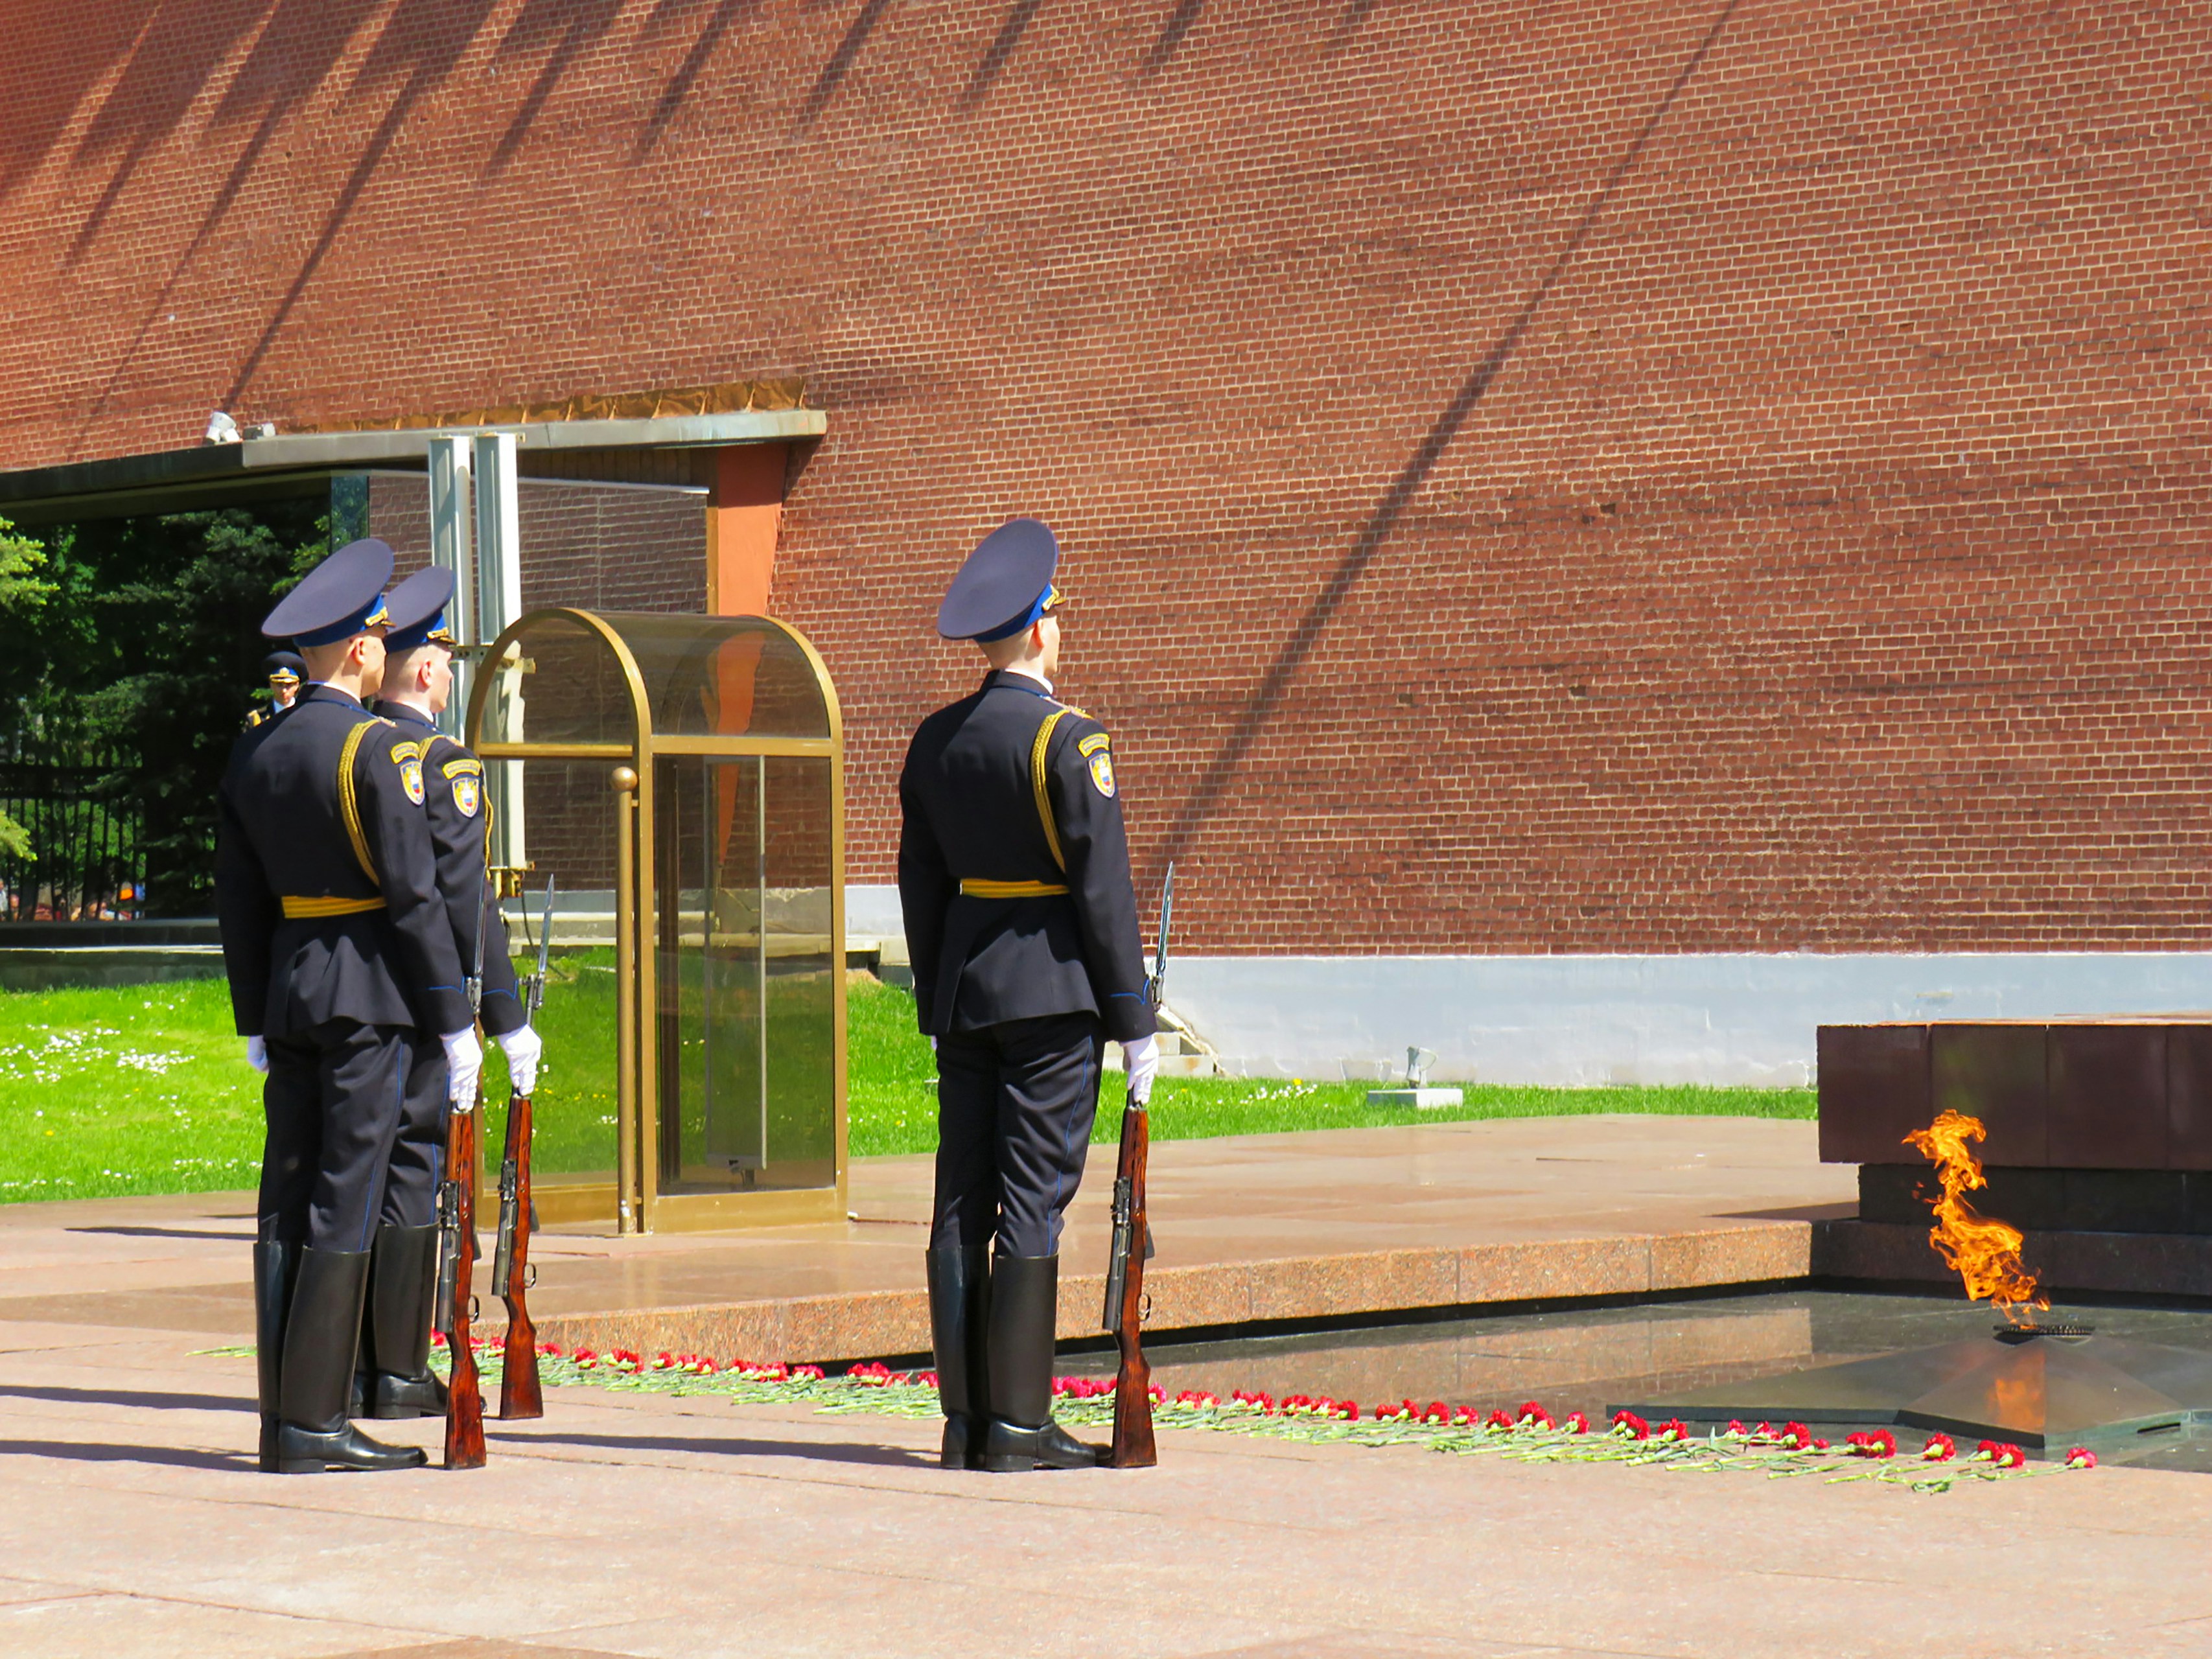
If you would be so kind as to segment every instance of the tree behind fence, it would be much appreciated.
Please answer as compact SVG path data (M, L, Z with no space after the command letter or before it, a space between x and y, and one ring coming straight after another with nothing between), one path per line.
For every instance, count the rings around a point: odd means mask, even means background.
M0 808L23 827L30 845L27 857L0 848L0 921L75 921L141 915L144 909L144 813L136 785L139 757L123 749L94 744L78 733L48 729L19 732L0 740Z

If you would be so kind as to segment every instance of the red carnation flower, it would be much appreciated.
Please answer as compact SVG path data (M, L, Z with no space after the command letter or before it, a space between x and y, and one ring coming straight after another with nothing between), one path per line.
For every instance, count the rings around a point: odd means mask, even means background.
M1686 1423L1680 1419L1672 1419L1662 1425L1656 1431L1659 1438L1663 1441L1685 1442L1690 1438L1690 1431Z
M2096 1454L2084 1447L2076 1447L2069 1451L2065 1460L2065 1467L2069 1468L2093 1469L2099 1466Z
M1586 1415L1579 1410L1570 1413L1565 1422L1565 1426L1570 1432L1576 1435L1585 1435L1590 1432L1590 1424Z
M1936 1433L1927 1439L1920 1455L1924 1461L1936 1462L1951 1460L1956 1456L1956 1445L1952 1437L1942 1433Z

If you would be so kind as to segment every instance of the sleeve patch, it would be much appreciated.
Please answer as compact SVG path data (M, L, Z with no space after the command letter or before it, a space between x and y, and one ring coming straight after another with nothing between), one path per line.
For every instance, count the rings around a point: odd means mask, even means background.
M1115 795L1116 788L1111 754L1109 750L1103 747L1089 756L1088 769L1091 781L1101 795L1109 799Z
M446 763L441 769L447 778L456 778L465 774L469 774L482 777L483 770L483 763L471 757L464 757Z
M392 746L390 752L391 760L396 764L404 765L412 759L420 759L423 746L410 741L404 741Z
M482 801L480 768L475 772L459 769L457 765L446 768L456 809L465 817L473 818L481 809Z
M1078 744L1079 753L1086 756L1109 749L1111 740L1109 735L1103 732L1099 732L1083 738Z

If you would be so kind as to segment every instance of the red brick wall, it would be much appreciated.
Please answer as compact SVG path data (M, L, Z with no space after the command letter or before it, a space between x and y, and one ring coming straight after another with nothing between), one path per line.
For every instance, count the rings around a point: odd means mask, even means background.
M2212 945L2212 834L2197 785L2209 732L2205 289L2211 25L2202 9L2140 0L1694 0L1582 5L1394 0L76 0L0 15L0 459L15 465L190 441L214 404L278 422L803 372L830 434L793 472L775 603L820 643L840 681L852 739L852 875L887 878L903 732L973 669L927 634L935 594L966 545L1006 514L1041 512L1066 536L1070 694L1113 724L1146 890L1175 848L1194 948L1275 951L2187 947Z

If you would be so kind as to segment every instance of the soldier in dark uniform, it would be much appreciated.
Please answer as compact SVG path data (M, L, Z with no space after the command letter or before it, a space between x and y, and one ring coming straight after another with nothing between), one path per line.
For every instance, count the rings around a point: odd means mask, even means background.
M1094 720L1055 699L1050 679L1058 659L1057 542L1040 521L1016 519L986 538L965 562L939 609L939 633L977 642L991 669L975 693L927 717L911 742L902 775L899 881L921 1028L937 1048L940 1127L928 1280L945 1428L944 1465L1007 1470L1091 1466L1099 1454L1060 1429L1050 1412L1060 1234L1084 1169L1106 1038L1123 1042L1132 1092L1146 1098L1157 1063L1126 840L1108 732Z
M305 679L306 668L303 659L293 651L278 651L269 653L264 659L263 669L268 685L271 706L267 710L255 709L249 712L245 723L248 729L258 726L294 706Z
M434 724L453 694L453 636L444 617L455 585L452 570L433 566L411 574L388 595L383 684L374 708L418 745L439 893L458 958L466 970L482 962L480 1023L504 1049L514 1085L526 1093L532 1088L542 1043L526 1023L502 921L487 894L487 807L482 762ZM426 1035L415 1047L373 1252L370 1288L358 1366L362 1414L382 1419L444 1414L445 1389L428 1365L436 1261L435 1206L446 1138L448 1088L444 1050Z
M419 753L413 739L362 707L383 670L383 598L393 557L383 542L362 541L333 553L270 613L263 632L296 641L313 683L292 710L240 736L220 787L216 896L234 1017L251 1062L264 1072L267 1127L255 1261L264 1469L287 1472L416 1467L426 1461L420 1449L382 1445L354 1429L347 1415L374 1230L417 1030L441 1033L459 1087L472 1094L478 1048L451 927L438 895Z

